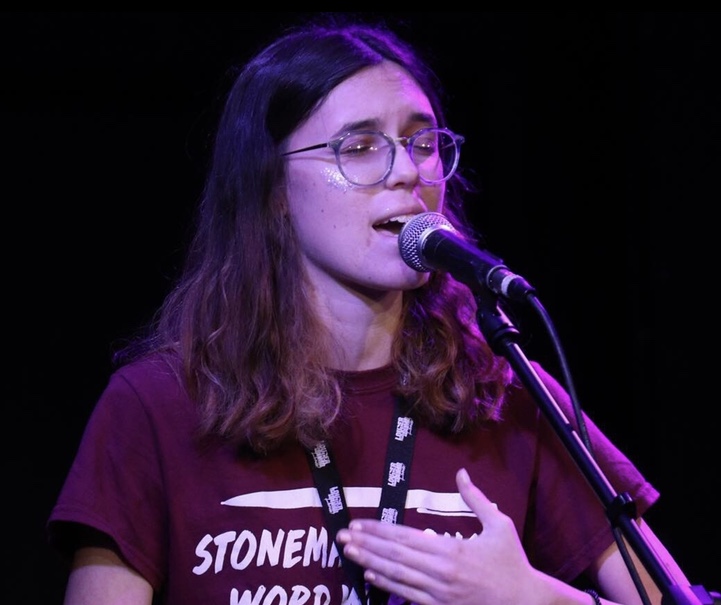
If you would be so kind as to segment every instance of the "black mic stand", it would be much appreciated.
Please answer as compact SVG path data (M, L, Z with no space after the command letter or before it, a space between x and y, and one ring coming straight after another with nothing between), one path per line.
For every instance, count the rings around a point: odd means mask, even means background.
M613 528L619 528L661 591L663 605L705 605L689 587L679 586L661 563L634 520L636 511L632 498L626 493L617 494L603 473L517 343L519 332L498 306L498 297L484 286L474 289L477 306L477 319L480 329L493 351L507 358L516 373L532 395L601 501Z

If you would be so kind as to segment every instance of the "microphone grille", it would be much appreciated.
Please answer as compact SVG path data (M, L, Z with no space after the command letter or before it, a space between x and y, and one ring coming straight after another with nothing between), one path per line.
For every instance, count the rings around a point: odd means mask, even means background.
M436 212L426 212L416 216L403 226L400 233L398 242L401 257L408 266L419 272L428 272L433 269L424 262L422 254L422 243L425 235L428 230L434 230L439 227L455 231L451 223L443 214Z

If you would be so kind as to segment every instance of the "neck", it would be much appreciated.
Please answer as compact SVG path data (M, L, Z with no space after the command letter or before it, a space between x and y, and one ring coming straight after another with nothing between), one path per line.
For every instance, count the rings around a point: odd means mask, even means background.
M345 296L340 299L327 299L319 307L321 319L326 326L331 337L329 365L336 369L350 371L361 371L381 367L390 363L393 339L399 324L402 306L403 292L393 291L370 296L364 295Z

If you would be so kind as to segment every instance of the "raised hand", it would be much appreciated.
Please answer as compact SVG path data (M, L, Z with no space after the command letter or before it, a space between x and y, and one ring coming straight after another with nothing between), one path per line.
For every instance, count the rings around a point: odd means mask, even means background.
M471 540L460 540L456 538L424 532L407 526L384 523L374 519L360 519L352 521L348 529L338 532L338 542L343 545L345 555L365 568L365 579L375 586L419 605L477 605L482 602L497 605L512 605L544 602L544 592L549 583L556 584L553 580L532 568L525 554L512 521L472 483L465 469L460 469L455 477L459 492L470 509L476 514L483 529L479 536Z

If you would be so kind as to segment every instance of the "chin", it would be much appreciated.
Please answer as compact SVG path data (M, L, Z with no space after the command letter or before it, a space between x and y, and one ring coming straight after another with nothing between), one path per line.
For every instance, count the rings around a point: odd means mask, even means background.
M410 290L418 288L427 284L430 278L430 273L425 273L417 272L411 268L411 274L408 274L406 279L404 281L405 283L401 286L400 290Z

